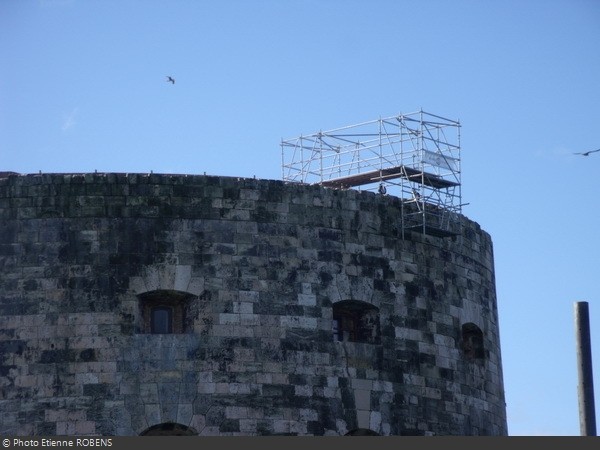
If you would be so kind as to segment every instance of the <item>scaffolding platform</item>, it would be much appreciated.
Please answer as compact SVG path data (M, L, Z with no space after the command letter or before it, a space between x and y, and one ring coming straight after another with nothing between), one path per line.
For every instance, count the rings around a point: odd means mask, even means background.
M393 179L402 178L436 188L448 188L454 186L458 186L458 182L444 179L439 176L432 173L421 172L413 168L405 166L399 166L378 170L322 181L320 184L324 186L345 189L369 184L377 182L389 181Z
M415 225L411 226L406 226L405 230L409 231L413 231L424 234L444 238L452 237L458 235L459 232L446 230L441 228L434 227L426 225Z
M425 234L440 237L446 237L459 234L457 215L461 213L460 122L422 111L397 115L281 141L283 181L316 184L331 188L342 189L356 188L401 197L403 207L401 221L402 235L406 231L419 231Z

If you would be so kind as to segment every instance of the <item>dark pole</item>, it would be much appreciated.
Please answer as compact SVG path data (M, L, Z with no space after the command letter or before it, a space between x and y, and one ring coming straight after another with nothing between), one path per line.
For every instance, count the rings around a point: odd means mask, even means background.
M575 302L575 321L577 348L577 362L579 383L578 384L579 411L580 425L580 434L583 436L596 436L596 425L594 397L592 359L590 337L589 315L588 302Z

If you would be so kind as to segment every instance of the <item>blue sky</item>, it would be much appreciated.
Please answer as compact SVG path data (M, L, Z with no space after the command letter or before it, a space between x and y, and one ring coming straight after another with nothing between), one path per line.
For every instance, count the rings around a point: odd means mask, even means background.
M600 2L596 0L445 1L427 0L217 0L213 1L153 0L0 0L0 169L24 173L89 171L195 173L281 179L281 139L421 109L461 122L463 213L491 234L494 243L497 290L509 430L510 435L579 435L573 303L589 301L596 391L600 390L600 276L599 152L583 158L572 153L600 148ZM176 79L174 86L165 80L168 74Z

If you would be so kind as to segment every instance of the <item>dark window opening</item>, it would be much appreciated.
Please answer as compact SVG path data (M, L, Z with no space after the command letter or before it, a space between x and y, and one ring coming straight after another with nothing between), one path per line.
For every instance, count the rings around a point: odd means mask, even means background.
M151 333L156 334L168 334L173 332L173 308L165 306L159 306L151 309Z
M484 359L485 355L483 336L482 330L476 325L472 323L467 323L462 326L462 340L461 344L463 353L468 360L480 360Z
M163 423L156 425L152 426L141 433L140 432L140 436L193 436L198 434L193 428L183 425L176 423Z
M192 296L186 292L175 291L157 290L140 295L141 329L142 333L161 334L181 334L187 332L192 326L189 316L189 301Z
M376 432L372 430L363 428L357 428L359 429L352 430L348 432L345 436L379 436L379 433Z
M379 343L379 309L365 302L355 301L341 301L333 305L333 313L332 332L335 341L352 342Z

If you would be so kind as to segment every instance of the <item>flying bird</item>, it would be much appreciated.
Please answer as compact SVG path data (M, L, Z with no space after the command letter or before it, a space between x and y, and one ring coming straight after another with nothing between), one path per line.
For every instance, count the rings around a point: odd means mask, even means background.
M574 153L575 155L579 155L588 156L592 153L600 151L600 149L595 149L597 150L592 150L585 152Z
M167 76L167 82L172 82L170 83L175 84L175 80L170 76Z

